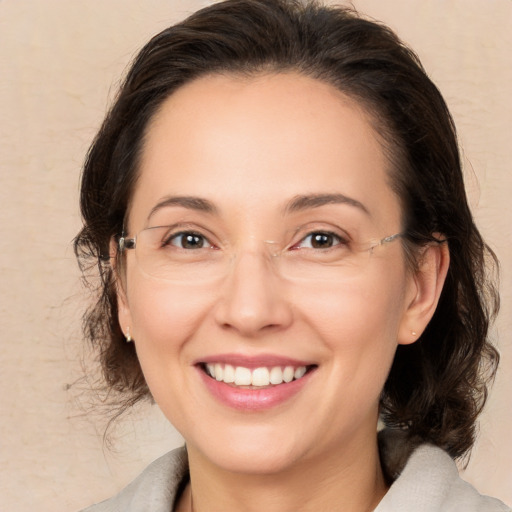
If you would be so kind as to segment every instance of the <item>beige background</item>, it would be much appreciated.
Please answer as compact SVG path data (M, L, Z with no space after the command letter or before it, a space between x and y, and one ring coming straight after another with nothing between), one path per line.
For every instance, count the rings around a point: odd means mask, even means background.
M0 511L72 511L115 493L151 460L181 441L154 407L144 406L117 425L113 450L105 448L102 437L104 422L84 412L89 396L76 400L83 385L80 361L80 316L85 299L70 244L80 225L77 203L79 170L84 154L128 61L148 37L193 10L210 2L195 0L0 0L0 287L1 366L0 381L1 418L0 441ZM509 155L512 143L512 109L511 94L512 0L355 0L356 8L388 23L417 50L431 76L445 95L458 125L465 162L469 196L478 224L502 261L503 306L497 327L498 343L504 360L482 423L480 440L465 476L483 492L495 495L512 505L512 221L512 175Z

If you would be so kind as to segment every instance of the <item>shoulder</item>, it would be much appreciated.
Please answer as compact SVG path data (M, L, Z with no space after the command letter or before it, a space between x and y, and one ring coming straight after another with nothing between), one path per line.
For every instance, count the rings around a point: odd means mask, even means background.
M402 511L429 512L511 512L511 509L497 499L482 495L468 483L460 478L456 465L449 455L438 447L428 444L419 444L409 446L399 434L386 432L380 436L381 454L384 468L391 469L389 474L393 482L389 490L377 508L374 512L398 512Z
M172 508L181 484L188 474L188 460L185 448L180 448L166 454L153 462L134 480L118 494L111 498L98 504L86 508L81 512L144 512L148 510L155 512L169 512Z

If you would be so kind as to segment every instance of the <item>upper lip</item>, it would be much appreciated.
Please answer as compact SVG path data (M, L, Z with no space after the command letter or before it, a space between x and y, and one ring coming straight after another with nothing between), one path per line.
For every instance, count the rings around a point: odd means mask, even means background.
M227 354L217 354L198 359L193 363L194 365L203 364L213 364L217 363L222 364L228 364L234 366L238 366L252 369L260 367L281 367L290 366L297 367L314 365L315 363L311 361L303 360L279 355L271 354L243 355L241 354L229 353Z

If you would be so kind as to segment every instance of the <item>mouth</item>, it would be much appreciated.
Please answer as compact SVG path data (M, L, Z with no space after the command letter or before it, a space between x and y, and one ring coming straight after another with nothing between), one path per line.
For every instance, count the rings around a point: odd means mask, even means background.
M314 370L318 366L314 365L284 365L260 366L252 368L217 362L199 363L199 366L202 371L210 378L236 388L243 389L260 389L271 388L303 379L306 375Z
M294 403L293 399L303 391L314 378L319 365L309 361L301 360L270 354L249 355L231 354L209 356L195 362L194 365L206 388L217 401L231 409L247 412L254 412L271 410L278 406L284 406L289 403Z

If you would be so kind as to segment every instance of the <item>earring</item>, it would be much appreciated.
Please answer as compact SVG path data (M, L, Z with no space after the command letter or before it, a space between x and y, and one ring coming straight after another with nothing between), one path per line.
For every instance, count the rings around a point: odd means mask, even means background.
M412 336L415 337L417 336L417 333L415 331L411 331Z
M126 338L126 342L128 343L132 342L132 339L130 333L130 329L128 326L127 331L125 337Z

